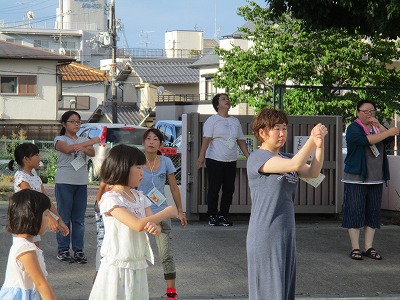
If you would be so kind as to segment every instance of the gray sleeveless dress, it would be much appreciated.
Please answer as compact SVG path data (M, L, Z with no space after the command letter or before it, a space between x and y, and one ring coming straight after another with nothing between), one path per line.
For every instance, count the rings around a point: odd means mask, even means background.
M259 172L260 167L275 154L265 150L259 149L251 153L247 163L247 172L252 202L251 213L246 241L248 265L249 299L253 300L280 299L295 299L296 261L295 226L294 207L293 202L298 182L298 177L296 172L281 174L267 174ZM292 154L281 153L281 156L291 158Z

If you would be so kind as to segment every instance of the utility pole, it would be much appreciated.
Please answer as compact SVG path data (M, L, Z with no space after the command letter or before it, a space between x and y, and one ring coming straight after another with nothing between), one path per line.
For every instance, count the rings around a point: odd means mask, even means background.
M116 31L115 8L115 0L111 0L110 7L110 13L109 28L111 36L112 42L111 54L112 58L111 69L112 83L111 81L112 101L112 122L114 123L118 123L117 112L117 97L116 76L117 76L116 71L116 52L117 48L116 37Z

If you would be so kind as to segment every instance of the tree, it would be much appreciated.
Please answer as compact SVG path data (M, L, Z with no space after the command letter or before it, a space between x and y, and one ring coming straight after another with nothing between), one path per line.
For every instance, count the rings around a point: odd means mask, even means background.
M339 1L325 0L267 0L270 9L275 17L290 11L295 19L302 19L306 25L314 29L344 28L352 32L356 30L363 34L370 36L375 35L380 35L390 38L397 38L400 34L400 23L398 22L400 14L400 7L398 1L388 0L343 0Z
M284 99L284 110L290 115L342 115L346 123L354 117L355 102L365 98L378 100L381 118L392 119L394 111L400 111L400 91L382 92L357 90L340 93L332 87L338 86L357 87L379 86L383 88L400 87L400 74L396 69L386 67L400 56L395 42L377 37L367 37L358 33L350 33L345 29L328 29L310 31L302 20L295 19L288 13L275 17L268 8L262 8L252 1L249 6L240 8L240 15L256 24L253 32L243 27L244 37L255 44L246 51L234 46L230 51L218 48L217 51L224 63L217 73L214 81L216 86L224 88L230 93L233 103L247 102L258 109L265 106L271 106L273 85L291 82L296 85L323 86L321 90L293 89L286 89Z

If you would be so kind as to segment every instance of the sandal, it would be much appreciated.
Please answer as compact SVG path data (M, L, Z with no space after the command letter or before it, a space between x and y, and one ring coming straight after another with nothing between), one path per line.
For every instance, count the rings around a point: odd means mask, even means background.
M367 250L362 252L362 255L368 257L372 259L378 260L382 260L382 258L377 252L374 248L370 248Z
M350 253L350 257L355 260L362 260L362 255L360 251L360 249L353 249Z

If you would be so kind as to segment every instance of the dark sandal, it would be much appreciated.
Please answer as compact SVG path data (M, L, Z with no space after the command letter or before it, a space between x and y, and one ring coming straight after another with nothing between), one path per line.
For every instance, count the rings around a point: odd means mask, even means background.
M360 249L353 249L350 253L350 257L355 260L362 260L362 255L360 251Z
M382 258L377 252L374 248L370 248L367 250L362 252L362 255L368 257L372 259L378 260L382 260Z

